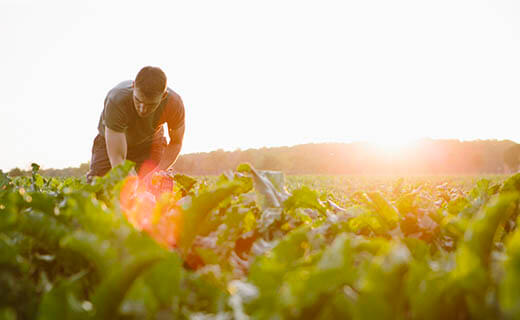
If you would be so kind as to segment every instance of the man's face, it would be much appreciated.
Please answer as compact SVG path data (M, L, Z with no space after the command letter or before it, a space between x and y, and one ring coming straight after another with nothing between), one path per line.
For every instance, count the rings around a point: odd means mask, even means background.
M153 97L147 96L144 95L139 88L134 86L133 89L133 99L135 108L137 112L140 117L146 117L155 111L158 107L163 99L167 96L166 92Z

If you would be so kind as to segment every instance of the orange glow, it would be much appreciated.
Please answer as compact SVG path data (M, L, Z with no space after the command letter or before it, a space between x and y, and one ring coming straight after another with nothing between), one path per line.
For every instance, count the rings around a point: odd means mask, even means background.
M390 136L386 138L385 137L381 137L372 141L373 144L380 149L388 153L396 153L401 152L406 149L411 147L415 141L408 138L400 137Z
M138 176L142 179L148 174L154 171L156 171L157 163L154 161L150 159L149 160L145 160L141 166L140 167L138 174Z
M120 194L120 203L123 211L128 220L136 229L145 231L160 244L166 247L173 247L176 245L180 230L177 229L181 225L182 213L181 207L177 205L180 195L176 190L173 178L166 174L158 173L147 179L142 177L132 176L127 177L124 182Z

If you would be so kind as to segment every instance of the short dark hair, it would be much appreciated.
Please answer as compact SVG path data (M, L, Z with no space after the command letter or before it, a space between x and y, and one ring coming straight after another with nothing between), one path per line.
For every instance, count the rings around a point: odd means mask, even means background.
M135 86L139 88L144 95L148 97L156 95L161 94L166 90L167 80L165 73L158 67L146 66L141 69L138 73L135 79Z

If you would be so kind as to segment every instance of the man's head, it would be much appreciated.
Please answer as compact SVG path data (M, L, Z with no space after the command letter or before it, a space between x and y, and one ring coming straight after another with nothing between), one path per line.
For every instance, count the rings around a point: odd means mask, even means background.
M145 117L155 111L163 99L167 97L167 79L165 74L160 68L148 66L141 69L137 75L133 85L133 95L134 105L139 116Z

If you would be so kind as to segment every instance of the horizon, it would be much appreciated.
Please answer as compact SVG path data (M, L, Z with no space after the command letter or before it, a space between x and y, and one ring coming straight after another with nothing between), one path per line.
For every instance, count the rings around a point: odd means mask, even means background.
M309 143L371 141L392 148L423 137L438 139L520 141L514 110L520 105L520 59L520 4L512 0L444 0L424 2L410 0L353 2L317 1L268 1L254 3L226 0L217 3L201 0L190 2L151 0L146 5L121 1L88 0L80 3L57 0L42 2L27 0L5 0L0 5L1 40L7 50L2 51L0 83L4 93L1 103L0 132L4 154L0 159L0 169L27 168L33 161L45 168L68 168L90 161L91 150L106 93L121 81L133 79L142 66L151 65L162 67L168 78L168 86L180 94L186 109L186 133L181 154L253 148L291 146Z
M337 144L341 145L360 144L365 144L368 146L376 147L380 151L388 155L396 155L408 151L423 141L437 141L441 142L450 141L454 141L462 143L469 142L467 143L476 142L505 142L509 141L518 144L518 142L510 139L477 139L469 140L445 138L437 139L426 137L422 137L402 144L392 145L384 145L377 141L359 140L348 142L336 142L332 141L328 142L310 142L292 145L269 146L269 147L264 146L248 148L239 148L227 150L222 148L206 151L199 151L187 153L181 153L179 157L186 155L193 155L220 151L227 152L242 152L250 150L285 148L290 148L308 145L320 145ZM0 168L4 173L17 168L24 171L31 170L31 163L35 163L39 165L42 170L55 169L60 170L70 168L77 168L90 161L90 159L72 166L60 167L47 167L35 161L31 162L25 167Z

